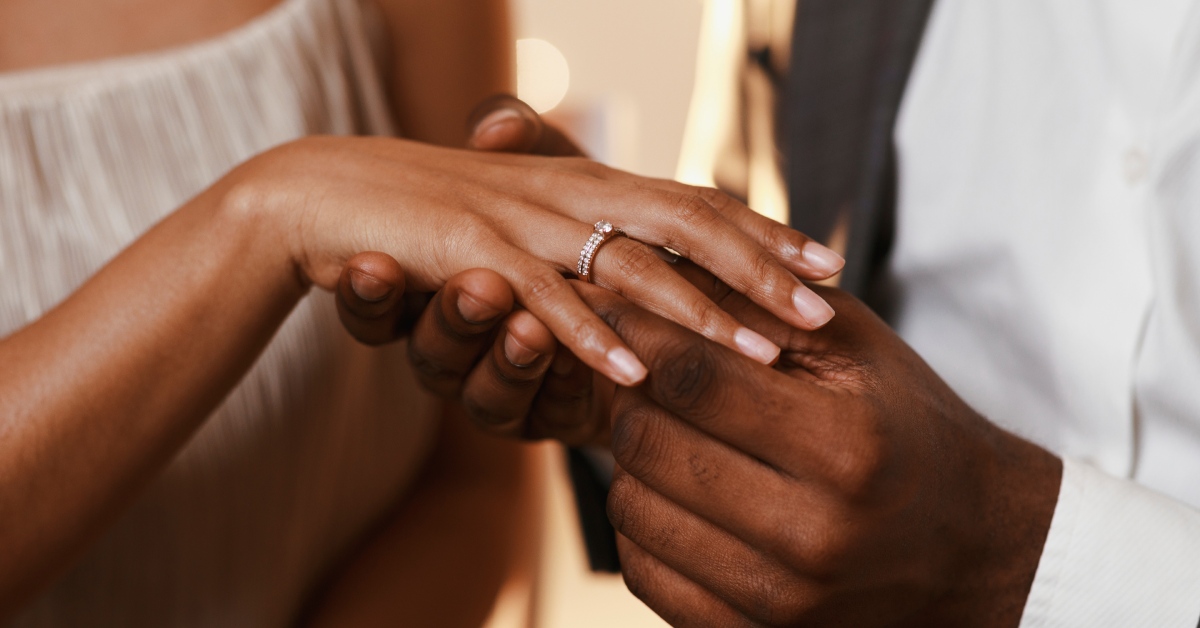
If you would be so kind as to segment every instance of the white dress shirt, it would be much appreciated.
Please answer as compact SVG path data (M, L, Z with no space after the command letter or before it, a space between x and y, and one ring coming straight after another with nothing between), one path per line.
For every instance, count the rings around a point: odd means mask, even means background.
M939 0L936 4L904 101L896 132L900 169L896 243L889 273L900 294L894 323L898 331L968 403L998 424L1065 457L1059 501L1022 622L1023 626L1196 626L1200 616L1200 273L1200 0Z

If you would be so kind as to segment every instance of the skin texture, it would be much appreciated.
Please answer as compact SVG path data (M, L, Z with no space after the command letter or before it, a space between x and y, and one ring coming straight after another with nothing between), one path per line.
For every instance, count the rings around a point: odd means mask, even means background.
M552 438L572 445L595 444L607 446L609 439L607 412L615 386L559 345L550 330L527 311L514 310L515 301L511 287L497 272L474 268L453 278L431 300L418 294L404 298L405 279L402 267L390 255L368 251L348 260L335 291L342 322L363 343L380 344L406 337L418 326L408 350L424 386L445 398L466 401L467 412L480 428L493 435L533 439ZM511 96L499 95L486 99L470 114L468 145L475 150L568 157L584 157L584 152L561 131L547 124L526 104Z
M767 312L695 265L683 261L673 267L719 306L784 349L774 368L745 358L603 290L576 282L573 287L634 349L651 370L646 382L637 388L619 387L611 400L593 387L591 399L552 394L557 374L545 364L560 360L563 349L545 345L532 352L504 351L511 335L530 348L548 332L531 321L512 326L497 314L494 337L481 324L467 336L451 334L443 324L418 324L413 337L417 363L431 360L445 367L432 389L472 406L487 404L489 411L475 421L482 428L504 435L572 437L605 434L611 417L612 449L619 465L609 500L609 516L616 528L625 578L631 590L668 621L681 626L775 626L808 625L1017 626L1033 580L1057 499L1062 463L1049 452L997 428L966 405L883 322L853 298L830 288L817 288L839 313L832 323L816 332L797 329ZM503 313L507 302L504 282L483 276L465 289ZM538 124L510 128L509 146L537 146Z
M63 571L171 458L250 366L288 312L311 287L280 240L296 229L266 219L261 209L227 202L234 182L226 179L186 205L131 246L63 304L39 320L0 341L0 451L0 510L23 513L0 530L0 622ZM403 550L403 556L378 552L368 536L358 556L388 556L413 574L435 569L462 544L463 535L485 540L478 526L511 534L506 540L476 544L476 568L446 591L464 609L488 608L499 585L496 575L514 566L512 551L536 535L519 503L529 462L524 452L500 441L481 441L463 430L443 430L435 456L412 498L420 504L423 519L415 521L400 504L391 520L379 522L379 546ZM19 70L148 52L204 40L236 27L272 8L275 0L228 0L158 3L130 0L39 2L0 2L0 71ZM394 110L412 136L461 145L462 120L483 94L510 88L509 49L503 1L445 0L437 12L419 11L425 3L390 1L380 7L391 37L411 41L416 32L455 52L456 67L422 61L422 67L443 77L439 91L415 88L421 79L411 65L393 64L388 77L392 91L408 95ZM423 553L386 541L406 528L421 536ZM408 608L418 614L446 606L446 599L426 595ZM489 465L465 464L449 473L444 458L463 462L465 453ZM337 611L360 617L345 596L335 595ZM311 605L325 620L338 616L317 601ZM359 574L348 555L346 574ZM328 591L338 592L334 576L328 576ZM368 609L372 599L353 598ZM223 307L231 298L239 308ZM461 518L468 506L474 517Z
M631 590L661 615L679 625L1016 626L1034 576L1057 498L1061 464L1053 455L992 425L962 402L891 330L862 304L833 290L822 290L840 311L835 323L817 332L795 331L732 294L722 304L787 348L776 369L754 364L606 294L588 290L585 299L634 346L652 370L645 386L619 390L613 404L613 452L620 468L610 492L609 515L617 531L625 579Z
M582 362L617 381L637 382L645 373L619 337L585 305L560 273L573 266L580 246L601 214L626 228L631 236L607 243L595 264L596 282L730 346L749 331L672 272L649 247L667 245L684 252L788 321L811 328L824 323L833 312L796 277L819 278L836 271L824 249L715 192L621 173L583 160L470 152L387 138L306 138L264 153L241 165L144 234L53 310L0 341L0 512L23 513L0 528L0 618L7 617L62 572L170 460L244 374L296 303L314 286L334 291L347 261L364 251L380 251L403 266L405 283L397 302L406 303L445 286L455 275L475 267L491 268L509 285L515 301L533 314ZM29 67L158 49L158 33L126 38L121 17L145 4L113 2L113 10L85 23L70 20L54 37L79 37L62 56L0 51L0 68ZM484 56L472 68L494 67L472 29L455 20L491 16L475 2L428 12L415 1L382 5L396 41L439 33ZM440 112L460 125L471 90L438 92L402 82L416 80L418 67L393 67L395 80L430 99L398 102L396 110L416 135L443 142L454 138ZM145 19L167 25L171 43L198 41L265 10L262 2L200 20L198 5L191 1L146 8ZM59 23L58 11L91 13L77 0L68 3L5 3L14 21L0 20L0 41L9 42L23 26ZM510 320L513 329L535 328L528 316ZM449 517L462 503L444 502ZM379 287L363 294L378 301ZM441 25L425 18L447 17Z
M19 70L149 52L208 39L234 28L270 9L279 0L219 0L168 2L153 0L59 0L49 3L38 0L6 0L0 3L0 72Z
M578 244L591 233L590 220L602 211L623 222L630 238L615 238L604 246L594 265L597 282L721 342L770 362L779 349L738 323L670 269L648 245L667 246L691 256L787 321L810 328L823 324L833 312L795 276L826 276L805 253L813 248L804 236L766 219L718 193L626 174L586 160L489 154L441 149L422 144L377 138L307 138L272 151L241 168L236 204L263 208L280 222L295 224L286 242L304 279L333 290L348 258L362 250L388 253L406 269L405 282L411 291L436 291L450 276L471 268L492 268L510 282L518 302L537 316L579 358L615 381L631 384L640 380L645 371L615 334L581 303L562 276L576 262ZM806 315L796 301L819 306L821 319ZM760 343L748 349L741 342L749 334Z
M759 364L593 286L574 284L583 297L645 360L651 374L639 388L618 387L611 403L612 450L619 466L608 499L609 516L616 529L625 580L632 592L675 626L782 626L805 625L902 626L1017 626L1033 580L1057 499L1062 463L1050 453L997 428L968 407L881 321L858 301L833 289L818 288L840 313L831 324L813 333L789 327L698 269L684 266L681 270L735 316L786 348L775 368ZM545 396L544 386L535 394L543 407L531 411L528 389L486 398L535 423L547 404L578 402ZM486 357L465 375L466 382L494 376ZM478 387L459 389L469 405Z

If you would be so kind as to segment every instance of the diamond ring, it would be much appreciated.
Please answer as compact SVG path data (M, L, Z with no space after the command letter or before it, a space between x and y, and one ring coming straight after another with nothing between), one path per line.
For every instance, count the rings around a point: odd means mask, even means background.
M580 278L586 281L590 281L590 272L592 263L596 253L602 245L613 237L623 235L624 232L616 228L608 220L602 220L594 224L594 231L585 244L580 254L576 270Z

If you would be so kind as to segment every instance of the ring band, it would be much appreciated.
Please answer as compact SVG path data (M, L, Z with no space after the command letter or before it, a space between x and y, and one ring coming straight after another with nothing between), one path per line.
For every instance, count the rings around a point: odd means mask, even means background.
M581 252L577 265L577 273L582 280L590 281L590 272L592 263L596 253L603 244L615 236L625 235L623 231L614 227L610 221L602 220L594 224L594 231L585 244Z

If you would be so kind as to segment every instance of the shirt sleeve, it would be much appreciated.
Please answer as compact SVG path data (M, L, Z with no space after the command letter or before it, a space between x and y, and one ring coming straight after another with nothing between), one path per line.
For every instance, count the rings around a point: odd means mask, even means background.
M1110 476L1085 463L1064 458L1061 490L1042 555L1020 625L1024 628L1115 626L1196 627L1200 621L1200 512L1134 483Z

